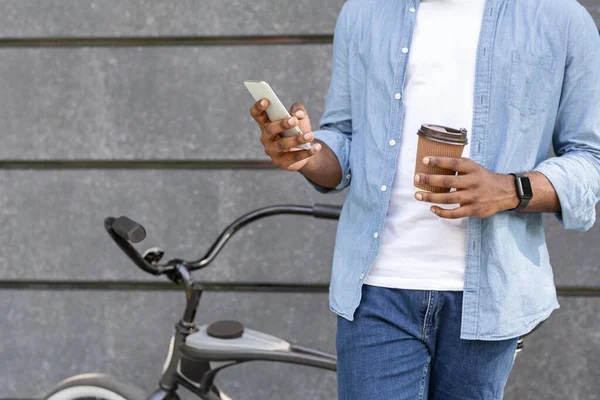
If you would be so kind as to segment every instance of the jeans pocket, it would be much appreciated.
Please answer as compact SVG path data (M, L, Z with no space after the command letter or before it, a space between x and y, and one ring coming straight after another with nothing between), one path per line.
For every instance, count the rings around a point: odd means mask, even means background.
M548 106L551 95L555 69L555 61L550 55L546 56L536 56L523 54L517 51L513 51L512 56L508 100L509 105L517 109L522 116L532 116L545 112Z

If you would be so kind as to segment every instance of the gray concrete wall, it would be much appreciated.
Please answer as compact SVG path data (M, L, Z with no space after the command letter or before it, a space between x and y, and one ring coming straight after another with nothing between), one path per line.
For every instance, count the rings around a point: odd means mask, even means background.
M3 139L0 151L0 246L1 250L0 331L0 398L34 397L65 377L79 372L104 371L154 390L169 338L183 306L183 295L177 292L13 290L7 280L56 282L68 280L154 281L131 265L104 233L101 220L107 215L126 214L144 223L149 233L143 247L156 244L168 250L168 255L191 258L204 252L211 239L237 216L256 207L279 203L343 202L343 195L327 196L317 194L298 176L272 170L165 169L160 160L186 160L196 167L205 160L265 160L248 111L252 101L240 82L247 78L268 79L287 105L296 100L305 101L316 124L322 112L330 73L331 45L184 47L179 46L38 48L2 47L1 39L51 37L155 37L178 36L331 33L342 1L175 1L5 0L0 7L0 130ZM506 399L599 399L600 387L596 371L600 370L600 298L561 298L562 307L526 344L526 350L519 356L507 390ZM208 281L328 283L336 223L283 215L259 222L237 235L212 267L197 276ZM255 328L328 351L334 351L335 317L328 311L326 294L227 293L207 293L199 314L199 322L234 317ZM223 375L223 386L237 398L326 399L335 398L335 375L306 368L259 363L242 366ZM565 232L550 215L545 224L558 286L600 286L600 223L587 233ZM78 169L35 168L8 169L7 160L33 161L72 160L157 160L154 169L89 169L84 162ZM600 1L588 0L583 2L600 22Z

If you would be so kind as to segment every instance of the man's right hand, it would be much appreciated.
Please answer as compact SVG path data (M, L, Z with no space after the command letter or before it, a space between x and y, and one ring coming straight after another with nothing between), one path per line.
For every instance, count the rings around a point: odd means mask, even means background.
M265 152L271 159L275 166L290 171L297 171L304 167L309 161L311 157L318 153L322 148L321 143L314 143L309 150L300 150L296 148L300 145L314 141L314 135L312 131L309 117L303 104L299 103L295 103L290 110L291 118L275 121L270 121L265 111L270 103L267 99L262 99L255 104L250 111L251 114L261 129L261 138L260 140L264 147ZM303 133L289 137L282 137L280 134L286 130L294 127L298 125Z

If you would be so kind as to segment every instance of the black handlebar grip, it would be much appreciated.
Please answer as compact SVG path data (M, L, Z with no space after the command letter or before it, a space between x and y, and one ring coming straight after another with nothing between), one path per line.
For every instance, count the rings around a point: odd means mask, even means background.
M343 206L336 205L314 204L312 208L313 208L313 216L317 218L329 219L333 219L335 220L339 219L342 207Z
M146 237L146 231L142 225L132 220L125 216L121 216L114 221L112 225L112 229L120 236L125 239L133 243L137 243L143 241Z

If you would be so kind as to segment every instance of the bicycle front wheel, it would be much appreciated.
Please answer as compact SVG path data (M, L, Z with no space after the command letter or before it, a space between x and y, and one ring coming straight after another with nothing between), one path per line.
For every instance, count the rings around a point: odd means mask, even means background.
M131 384L121 382L109 376L101 374L84 374L72 377L65 380L60 383L48 394L44 396L44 400L145 400L147 397L141 389Z

